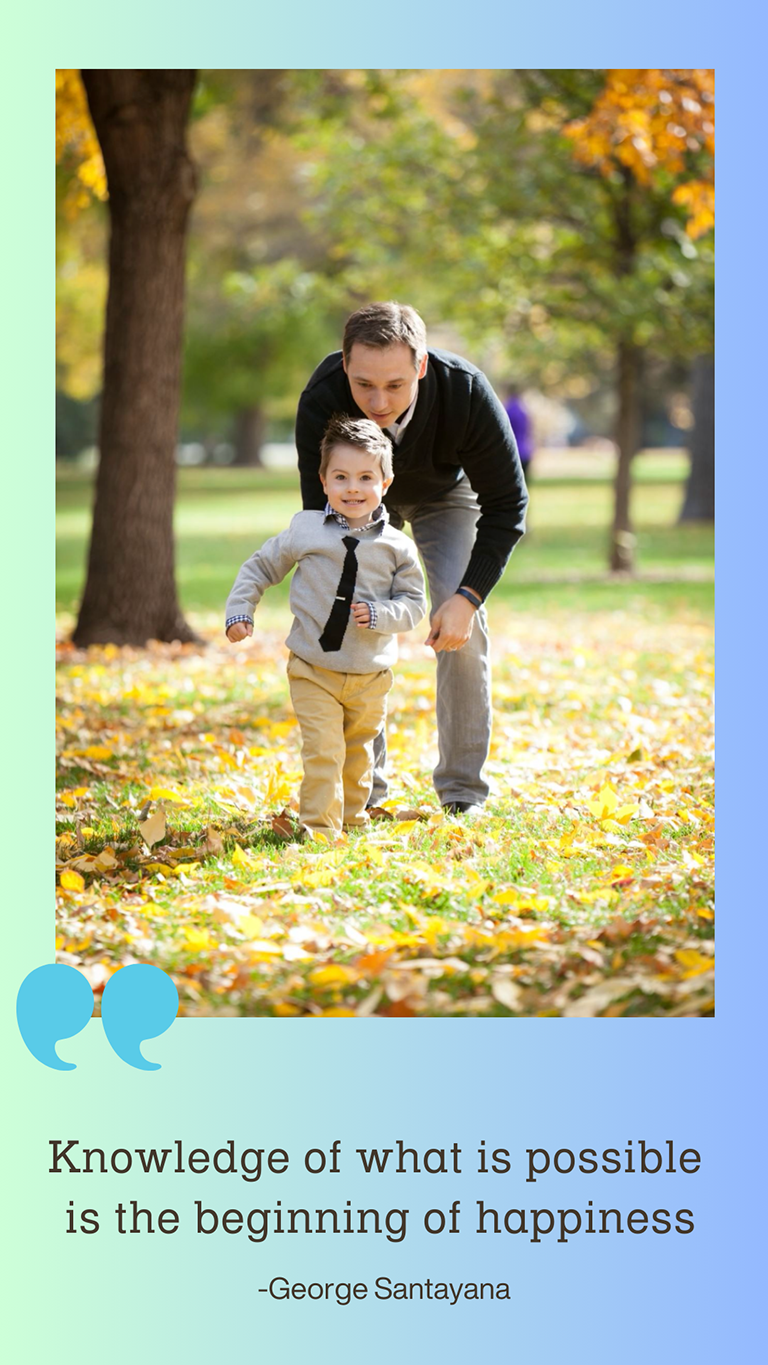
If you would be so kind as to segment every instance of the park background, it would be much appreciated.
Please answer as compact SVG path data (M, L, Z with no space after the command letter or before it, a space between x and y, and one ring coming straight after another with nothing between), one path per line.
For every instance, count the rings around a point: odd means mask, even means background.
M104 477L142 507L131 526L107 508L90 602L80 608L89 530L107 268L103 169L77 72L59 71L58 557L60 774L57 830L59 959L83 969L98 995L112 971L130 961L155 961L175 976L185 1014L695 1015L712 1012L712 869L711 690L713 582L713 86L709 70L349 71L202 71L194 85L187 137L200 178L189 230L186 323L164 384L183 366L180 421L151 395L137 402L136 385L153 380L123 349L131 329L154 361L158 318L135 312L134 285L162 301L161 250L141 257L142 282L120 262L111 359L130 413L106 402L102 448L114 447ZM470 829L442 820L431 791L433 666L417 635L405 640L392 708L393 812L407 817L338 847L284 845L281 811L296 793L301 768L282 670L288 584L260 605L254 645L238 653L221 646L221 607L239 563L300 506L289 446L295 400L315 362L337 345L345 313L371 297L412 301L427 319L430 342L458 350L484 367L503 396L511 382L523 389L536 424L530 531L489 603L496 664L492 798L482 825ZM166 550L175 509L176 573ZM119 535L131 539L130 573ZM162 487L151 460L165 460Z

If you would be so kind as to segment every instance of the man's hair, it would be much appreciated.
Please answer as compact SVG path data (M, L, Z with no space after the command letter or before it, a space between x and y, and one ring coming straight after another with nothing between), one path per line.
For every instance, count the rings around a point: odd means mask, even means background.
M368 419L355 419L343 414L334 414L329 421L321 441L319 474L322 479L327 471L333 450L340 445L349 445L367 453L379 464L383 478L387 480L393 477L392 448L390 440L376 423Z
M414 366L418 368L427 350L426 328L422 319L414 308L391 301L369 304L353 313L346 322L343 338L343 352L345 361L349 361L350 352L355 342L382 349L398 343L405 343L411 350Z

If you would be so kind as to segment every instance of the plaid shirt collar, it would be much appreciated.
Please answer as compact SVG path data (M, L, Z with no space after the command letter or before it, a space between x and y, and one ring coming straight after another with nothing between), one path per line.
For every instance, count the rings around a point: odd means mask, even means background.
M335 519L338 524L345 529L366 530L376 525L381 522L387 523L389 521L387 510L382 502L373 512L369 521L362 527L350 528L349 522L343 514L333 509L327 501L324 514L325 519L331 518Z

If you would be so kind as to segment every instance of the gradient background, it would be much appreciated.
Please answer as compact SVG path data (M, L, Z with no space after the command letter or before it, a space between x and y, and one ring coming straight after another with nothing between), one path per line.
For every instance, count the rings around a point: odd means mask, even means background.
M6 1111L2 1224L10 1254L11 1362L74 1362L94 1353L112 1362L231 1359L331 1362L353 1352L367 1361L463 1361L472 1354L538 1362L747 1361L756 1356L758 1274L763 1245L757 1203L765 1163L757 1029L764 974L757 917L762 908L762 628L756 627L763 527L742 508L745 478L750 478L750 507L761 505L765 421L762 376L765 308L757 307L761 256L759 71L737 8L713 24L714 5L685 10L654 0L637 8L601 3L514 7L507 3L361 6L134 5L130 11L85 4L63 10L47 2L11 20L3 86L5 209L0 226L3 264L6 487L12 491L0 545L6 655L2 672L2 910L7 926L2 957ZM716 1020L353 1021L181 1020L145 1051L164 1066L158 1073L135 1072L113 1056L97 1020L59 1050L79 1065L72 1074L47 1071L28 1054L15 1027L14 997L24 975L53 955L51 843L53 480L48 473L53 423L53 199L51 171L54 65L453 66L617 65L627 61L718 67L720 106L719 400L720 684L720 990ZM170 1144L284 1147L292 1154L292 1173L250 1186L236 1176L50 1176L48 1140L52 1138L111 1148ZM275 1205L409 1207L409 1235L394 1246L381 1237L270 1237L259 1246L239 1235L194 1236L194 1200L218 1209ZM476 1198L502 1209L518 1206L693 1209L693 1235L576 1237L568 1245L473 1233ZM256 1290L280 1273L294 1279L509 1280L512 1303L276 1303ZM698 1176L550 1176L525 1184L525 1147L623 1146L629 1139L698 1147L704 1164ZM465 1175L361 1177L353 1149L401 1139L417 1147L461 1145ZM183 1222L174 1237L116 1235L111 1210L132 1198L153 1209L176 1208ZM462 1235L429 1236L420 1225L424 1210L462 1199ZM514 1153L510 1176L477 1176L471 1159L481 1138ZM342 1140L342 1175L307 1177L302 1153ZM97 1236L64 1236L67 1200L109 1215ZM14 428L17 396L25 408L25 432ZM28 410L39 415L30 443Z

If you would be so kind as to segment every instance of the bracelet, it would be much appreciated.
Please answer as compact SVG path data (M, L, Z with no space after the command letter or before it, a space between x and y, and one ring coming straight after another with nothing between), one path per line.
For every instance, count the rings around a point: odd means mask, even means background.
M477 598L472 591L460 586L456 591L455 595L460 595L470 602L477 611L482 604L482 599Z

